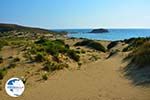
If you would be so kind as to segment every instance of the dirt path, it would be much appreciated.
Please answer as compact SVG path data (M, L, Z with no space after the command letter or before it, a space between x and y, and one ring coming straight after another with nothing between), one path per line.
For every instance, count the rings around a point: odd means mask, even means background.
M13 100L150 100L150 88L139 87L132 85L130 81L124 78L119 70L120 70L121 62L121 56L117 56L110 59L102 61L103 60L98 61L98 62L86 65L84 69L73 71L62 71L53 76L47 81L36 86L29 88L27 88L22 96ZM12 98L7 96L8 95L3 95L5 96L2 96L1 100L12 100Z

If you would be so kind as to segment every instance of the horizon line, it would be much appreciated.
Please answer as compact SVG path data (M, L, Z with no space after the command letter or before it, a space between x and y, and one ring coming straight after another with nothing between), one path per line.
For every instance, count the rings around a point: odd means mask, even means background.
M100 27L95 26L97 27L82 27L78 28L80 27L76 28L51 28L38 26L32 25L23 24L17 23L9 23L5 22L7 23L0 23L1 24L9 24L22 26L34 28L38 28L52 30L59 30L72 29L102 29L100 28L105 29L150 29L150 27L102 27L104 26Z

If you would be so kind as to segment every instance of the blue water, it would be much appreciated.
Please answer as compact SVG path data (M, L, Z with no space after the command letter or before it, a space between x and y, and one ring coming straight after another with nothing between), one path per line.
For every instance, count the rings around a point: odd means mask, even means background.
M91 39L96 40L108 40L112 41L121 40L132 38L143 37L150 37L150 29L109 29L109 32L107 33L88 33L93 29L66 29L62 30L56 30L59 31L65 31L69 33L68 36L68 37L83 38Z

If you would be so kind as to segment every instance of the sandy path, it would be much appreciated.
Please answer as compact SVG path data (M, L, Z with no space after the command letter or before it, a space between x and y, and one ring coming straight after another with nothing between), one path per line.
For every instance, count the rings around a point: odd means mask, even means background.
M119 55L108 60L100 61L85 66L87 67L80 70L72 71L62 71L51 77L51 79L43 83L39 84L39 86L35 86L30 88L27 88L23 96L20 97L14 100L150 100L150 89L148 88L136 87L130 83L130 81L124 78L120 72L119 69L120 69L121 61ZM2 96L1 100L11 100L13 99L9 97L5 94L6 95Z

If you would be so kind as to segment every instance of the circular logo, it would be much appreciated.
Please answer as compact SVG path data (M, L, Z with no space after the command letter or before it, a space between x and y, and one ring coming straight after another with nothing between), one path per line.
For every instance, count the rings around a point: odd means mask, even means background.
M21 93L23 93L25 88L24 84L22 80L18 78L12 78L8 80L5 85L5 89L8 95L12 97L17 97L21 95L23 94Z

